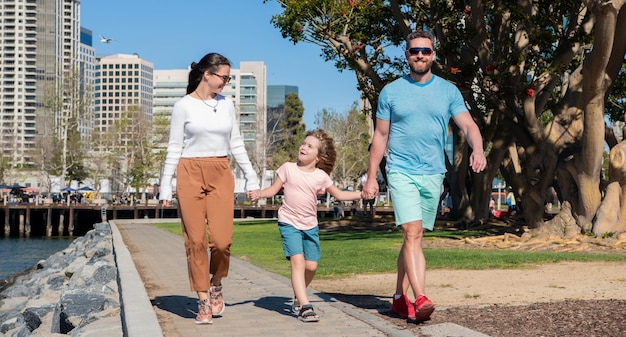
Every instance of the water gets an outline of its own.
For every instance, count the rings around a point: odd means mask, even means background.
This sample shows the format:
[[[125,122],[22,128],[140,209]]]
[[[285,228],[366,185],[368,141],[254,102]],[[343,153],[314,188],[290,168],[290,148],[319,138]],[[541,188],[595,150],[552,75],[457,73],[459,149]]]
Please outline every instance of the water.
[[[46,259],[50,256],[68,247],[75,238],[49,238],[43,237],[21,238],[12,238],[0,237],[0,281],[35,265],[38,261]]]

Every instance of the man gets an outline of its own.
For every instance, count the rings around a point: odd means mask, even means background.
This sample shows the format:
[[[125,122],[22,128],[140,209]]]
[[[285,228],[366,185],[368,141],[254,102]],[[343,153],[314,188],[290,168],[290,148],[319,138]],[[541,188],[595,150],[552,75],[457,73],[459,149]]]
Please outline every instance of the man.
[[[469,166],[476,172],[482,171],[486,164],[480,132],[467,109],[460,91],[452,84],[431,73],[431,67],[435,59],[435,53],[432,34],[418,29],[407,36],[407,48],[405,54],[411,73],[388,84],[381,92],[378,103],[376,126],[371,147],[367,180],[363,190],[366,198],[372,198],[378,193],[377,170],[387,148],[388,154],[386,167],[389,191],[394,204],[396,225],[402,227],[403,243],[397,262],[397,285],[391,310],[401,317],[423,321],[429,319],[436,306],[425,296],[425,259],[421,248],[424,229],[433,230],[441,188],[446,169],[444,151],[448,123],[451,117],[464,134],[473,151],[469,159]],[[406,296],[409,284],[416,299],[413,304]]]

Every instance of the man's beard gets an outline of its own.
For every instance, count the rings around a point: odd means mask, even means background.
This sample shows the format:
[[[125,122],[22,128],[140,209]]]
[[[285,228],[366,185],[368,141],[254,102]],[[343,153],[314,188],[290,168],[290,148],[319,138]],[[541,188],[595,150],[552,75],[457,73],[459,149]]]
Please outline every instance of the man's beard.
[[[418,68],[414,65],[410,65],[411,73],[421,76],[426,74],[430,71],[432,64],[426,64],[426,67],[422,70],[416,69]]]

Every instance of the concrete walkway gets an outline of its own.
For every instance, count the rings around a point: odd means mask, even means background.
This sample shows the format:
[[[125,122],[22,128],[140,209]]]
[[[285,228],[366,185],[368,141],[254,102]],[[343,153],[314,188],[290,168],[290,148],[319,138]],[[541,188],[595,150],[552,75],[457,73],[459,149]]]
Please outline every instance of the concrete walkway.
[[[415,336],[412,332],[404,330],[375,314],[342,302],[314,290],[309,291],[311,301],[321,319],[319,323],[301,323],[288,310],[292,295],[289,279],[267,272],[239,259],[231,258],[230,274],[223,282],[226,307],[223,317],[215,317],[212,325],[195,325],[193,321],[197,307],[197,296],[189,288],[183,238],[150,225],[158,221],[172,222],[178,219],[147,219],[142,220],[111,220],[112,230],[121,234],[122,241],[114,239],[114,249],[122,251],[127,248],[144,284],[138,286],[132,277],[129,285],[124,285],[124,278],[130,278],[120,274],[121,281],[126,335],[131,337],[146,336],[145,329],[160,328],[164,337],[190,337],[210,335],[225,336],[379,336]],[[439,337],[448,336],[481,337],[485,335],[454,324],[429,325],[421,329],[423,336]],[[159,323],[154,320],[154,313],[146,312],[145,302],[148,297]],[[116,253],[118,259],[126,258]]]

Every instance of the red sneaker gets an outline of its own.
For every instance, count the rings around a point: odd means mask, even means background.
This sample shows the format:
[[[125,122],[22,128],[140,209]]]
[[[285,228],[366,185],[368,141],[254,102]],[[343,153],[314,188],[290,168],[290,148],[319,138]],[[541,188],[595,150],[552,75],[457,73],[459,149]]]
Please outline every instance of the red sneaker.
[[[400,298],[396,299],[394,295],[391,311],[397,315],[402,318],[415,319],[415,310],[414,306],[410,301],[406,295],[402,295]]]
[[[416,300],[414,306],[415,314],[415,318],[417,322],[430,320],[432,312],[435,310],[435,305],[424,295],[420,295]]]

